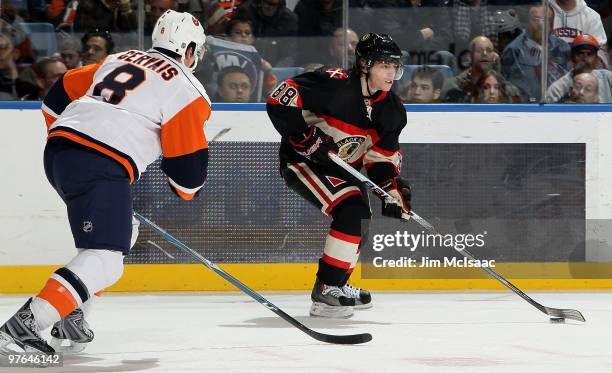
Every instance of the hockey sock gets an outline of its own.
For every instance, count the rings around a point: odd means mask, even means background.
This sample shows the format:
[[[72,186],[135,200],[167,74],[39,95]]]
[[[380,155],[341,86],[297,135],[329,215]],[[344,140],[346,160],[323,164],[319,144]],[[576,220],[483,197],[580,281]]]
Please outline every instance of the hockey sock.
[[[123,256],[121,252],[105,250],[91,250],[79,249],[79,253],[66,266],[59,269],[50,277],[45,286],[33,300],[30,307],[39,326],[40,330],[46,329],[85,303],[91,298],[90,294],[100,291],[116,282],[121,276],[123,272]]]
[[[336,206],[332,212],[333,219],[330,231],[327,237],[322,257],[319,261],[319,269],[316,276],[325,284],[335,286],[342,286],[346,281],[347,273],[351,273],[356,264],[359,253],[359,245],[361,241],[361,236],[362,220],[369,221],[370,214],[369,207],[367,207],[360,196],[351,196]]]

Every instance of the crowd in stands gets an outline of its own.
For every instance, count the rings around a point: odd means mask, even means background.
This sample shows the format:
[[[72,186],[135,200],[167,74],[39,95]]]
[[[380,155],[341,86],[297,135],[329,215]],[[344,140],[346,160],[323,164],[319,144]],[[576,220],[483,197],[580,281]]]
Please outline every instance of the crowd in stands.
[[[320,68],[339,67],[350,68],[354,62],[354,49],[360,35],[367,32],[388,33],[398,44],[404,53],[405,74],[393,87],[404,103],[557,103],[612,103],[612,1],[598,0],[349,0],[348,28],[343,28],[342,0],[144,0],[144,21],[139,30],[138,0],[0,0],[0,100],[40,100],[56,80],[69,69],[98,62],[109,54],[139,47],[148,48],[155,21],[167,10],[188,11],[196,16],[205,27],[208,38],[205,60],[195,75],[206,87],[215,102],[262,102],[270,91],[282,80],[299,73]],[[544,63],[544,47],[548,57]]]

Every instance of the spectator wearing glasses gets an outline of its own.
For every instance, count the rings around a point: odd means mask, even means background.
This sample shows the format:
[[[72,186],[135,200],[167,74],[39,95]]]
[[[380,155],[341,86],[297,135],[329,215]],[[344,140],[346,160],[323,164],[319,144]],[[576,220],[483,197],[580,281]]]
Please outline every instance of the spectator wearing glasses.
[[[573,82],[568,99],[563,102],[569,103],[577,103],[586,104],[599,103],[600,101],[599,97],[598,80],[593,74],[587,72],[576,74],[573,78]]]
[[[344,30],[341,28],[337,28],[333,33],[333,37],[330,41],[327,50],[329,54],[329,60],[326,62],[334,66],[342,66],[342,59],[345,52],[344,45]],[[346,51],[347,55],[347,66],[351,66],[354,65],[355,59],[355,49],[359,39],[357,34],[351,29],[346,29],[347,41]]]
[[[82,39],[83,48],[82,57],[82,65],[96,64],[114,51],[114,42],[111,35],[108,31],[104,31],[96,29],[85,34]]]
[[[575,73],[573,72],[583,68],[585,72],[589,72],[598,79],[599,102],[604,103],[612,103],[612,71],[598,68],[598,60],[597,53],[600,48],[600,44],[596,38],[588,34],[583,34],[575,38],[572,44],[571,55],[571,59],[574,64],[574,68],[558,80],[553,83],[547,90],[546,97],[546,102],[558,102],[564,98],[569,92],[573,83],[572,77]]]
[[[475,94],[478,90],[476,84],[483,74],[491,70],[499,70],[499,56],[495,50],[493,44],[490,39],[484,36],[478,36],[472,40],[469,46],[471,64],[469,68],[459,75],[446,80],[444,84],[442,97],[447,101],[452,102],[472,102],[476,99]],[[522,100],[519,88],[506,81],[504,90],[514,103]]]

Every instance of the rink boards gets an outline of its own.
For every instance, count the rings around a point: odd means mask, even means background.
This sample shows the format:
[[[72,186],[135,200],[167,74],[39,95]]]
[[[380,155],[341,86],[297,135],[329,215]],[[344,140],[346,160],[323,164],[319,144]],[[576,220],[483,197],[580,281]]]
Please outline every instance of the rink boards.
[[[419,213],[442,227],[466,226],[475,230],[489,229],[499,272],[527,289],[612,289],[612,229],[608,229],[612,208],[612,108],[608,106],[438,106],[408,106],[408,123],[400,139],[405,153],[403,173],[412,182]],[[152,167],[135,188],[135,208],[255,289],[278,290],[309,290],[329,222],[284,187],[278,173],[276,150],[279,139],[268,120],[262,105],[217,105],[206,132],[209,140],[220,134],[211,145],[211,170],[202,202],[184,204],[170,193],[158,168]],[[32,104],[28,110],[7,109],[0,111],[3,125],[10,126],[10,135],[0,139],[0,153],[5,161],[0,162],[4,193],[0,194],[0,256],[2,279],[0,293],[29,293],[39,288],[52,270],[73,257],[73,245],[62,204],[45,180],[41,162],[45,131],[42,117]],[[195,265],[152,233],[142,229],[140,239],[127,261],[125,277],[110,290],[123,291],[203,290],[235,290],[200,265]],[[363,279],[359,283],[372,289],[419,290],[500,289],[499,284],[486,278],[479,269],[420,269],[402,273],[399,278]],[[496,211],[513,211],[504,215]],[[372,208],[378,214],[378,204]]]

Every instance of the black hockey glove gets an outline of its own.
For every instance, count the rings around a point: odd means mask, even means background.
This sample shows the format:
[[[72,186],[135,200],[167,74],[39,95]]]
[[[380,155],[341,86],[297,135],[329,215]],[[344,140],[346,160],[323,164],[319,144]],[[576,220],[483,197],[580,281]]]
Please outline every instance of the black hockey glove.
[[[290,136],[288,139],[289,143],[293,146],[296,152],[313,162],[324,165],[329,164],[332,162],[328,155],[329,150],[338,153],[338,147],[331,136],[326,134],[315,126],[311,126],[307,132],[300,136]]]
[[[383,199],[382,210],[382,215],[388,217],[401,219],[402,218],[408,218],[411,210],[411,189],[409,183],[398,176],[397,178],[390,179],[378,185],[396,200],[392,202],[388,202]]]

